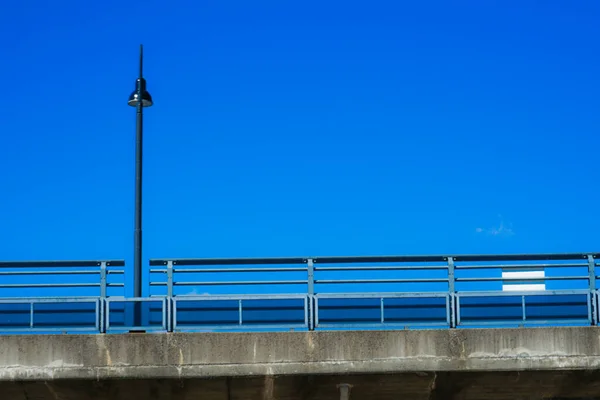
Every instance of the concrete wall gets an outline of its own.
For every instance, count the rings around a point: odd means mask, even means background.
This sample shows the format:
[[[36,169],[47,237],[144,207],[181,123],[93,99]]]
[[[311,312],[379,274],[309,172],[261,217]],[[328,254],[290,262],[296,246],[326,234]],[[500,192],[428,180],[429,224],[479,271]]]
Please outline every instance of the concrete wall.
[[[109,335],[36,335],[0,336],[0,380],[41,381],[64,379],[167,379],[269,376],[337,374],[380,374],[418,372],[555,370],[597,369],[600,365],[600,330],[592,327],[576,328],[554,328],[402,331],[237,333],[137,334]]]
[[[8,400],[228,400],[337,400],[341,398],[338,387],[342,383],[351,384],[350,400],[519,400],[548,399],[598,399],[600,395],[600,374],[592,371],[574,371],[471,372],[377,374],[349,375],[327,375],[309,376],[297,375],[279,376],[170,380],[155,379],[139,380],[116,379],[110,380],[69,380],[13,382],[5,381],[0,382],[0,398]]]

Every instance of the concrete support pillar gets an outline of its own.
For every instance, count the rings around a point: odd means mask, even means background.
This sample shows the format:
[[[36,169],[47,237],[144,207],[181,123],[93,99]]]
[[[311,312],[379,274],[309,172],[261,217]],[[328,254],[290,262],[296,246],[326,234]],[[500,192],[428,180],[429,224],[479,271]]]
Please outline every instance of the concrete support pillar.
[[[337,386],[340,391],[340,400],[350,400],[350,390],[352,386],[350,384],[342,383]]]

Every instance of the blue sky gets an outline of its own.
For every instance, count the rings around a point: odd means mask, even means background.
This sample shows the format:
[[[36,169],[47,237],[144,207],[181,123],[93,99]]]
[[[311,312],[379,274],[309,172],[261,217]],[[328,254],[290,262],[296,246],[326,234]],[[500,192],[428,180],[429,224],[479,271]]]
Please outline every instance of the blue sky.
[[[38,0],[5,3],[0,18],[2,95],[0,99],[0,131],[3,152],[0,161],[0,259],[123,258],[132,262],[135,110],[125,104],[136,78],[138,44],[145,43],[145,76],[156,105],[145,111],[144,218],[144,257],[232,257],[255,256],[547,252],[598,251],[598,205],[600,169],[598,163],[600,92],[600,4],[595,1],[322,2],[259,1],[87,2]]]

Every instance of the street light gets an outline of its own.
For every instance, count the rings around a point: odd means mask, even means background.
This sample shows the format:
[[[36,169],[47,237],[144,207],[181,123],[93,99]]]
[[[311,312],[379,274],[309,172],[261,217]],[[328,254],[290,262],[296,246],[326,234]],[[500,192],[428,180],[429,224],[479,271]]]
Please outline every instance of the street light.
[[[143,46],[140,44],[139,63],[139,76],[136,81],[135,85],[135,89],[130,96],[128,102],[129,106],[136,107],[136,148],[135,177],[135,214],[134,237],[134,297],[138,298],[142,297],[142,194],[142,167],[143,145],[143,107],[148,107],[153,105],[152,97],[146,89],[146,82],[142,75],[143,59]],[[135,301],[134,312],[134,326],[138,327],[141,326],[141,305],[140,301]]]

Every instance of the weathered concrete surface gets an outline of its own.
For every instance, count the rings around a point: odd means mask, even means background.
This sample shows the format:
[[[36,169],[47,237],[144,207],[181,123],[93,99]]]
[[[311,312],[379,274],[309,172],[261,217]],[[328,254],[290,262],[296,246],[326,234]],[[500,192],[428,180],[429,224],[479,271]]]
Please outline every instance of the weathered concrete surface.
[[[499,400],[544,399],[583,399],[600,398],[600,372],[574,371],[469,372],[412,373],[365,375],[300,375],[204,379],[100,380],[64,380],[40,382],[0,382],[0,398],[10,400],[197,400],[335,400],[340,398],[337,386],[341,383],[351,383],[350,400]]]
[[[0,336],[0,380],[43,381],[66,379],[166,379],[288,376],[292,375],[315,376],[323,374],[382,374],[414,372],[503,371],[564,370],[594,370],[600,366],[600,329],[589,327],[560,328],[394,331],[242,333],[136,334],[128,335],[34,335]]]

